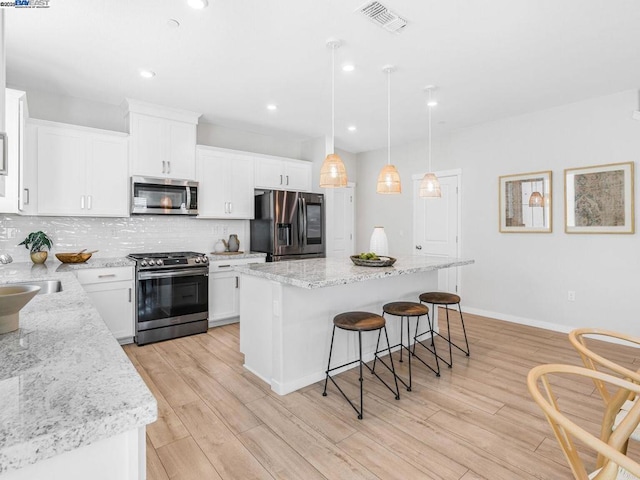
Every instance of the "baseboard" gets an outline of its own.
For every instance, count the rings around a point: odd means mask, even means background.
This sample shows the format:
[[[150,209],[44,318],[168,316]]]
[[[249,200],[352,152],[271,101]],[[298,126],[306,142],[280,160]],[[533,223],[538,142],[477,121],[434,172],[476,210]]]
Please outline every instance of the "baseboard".
[[[466,306],[462,309],[463,313],[467,313],[505,321],[512,323],[530,326],[544,329],[564,333],[568,333],[576,328],[576,327],[559,324],[532,319],[498,312],[484,310]]]

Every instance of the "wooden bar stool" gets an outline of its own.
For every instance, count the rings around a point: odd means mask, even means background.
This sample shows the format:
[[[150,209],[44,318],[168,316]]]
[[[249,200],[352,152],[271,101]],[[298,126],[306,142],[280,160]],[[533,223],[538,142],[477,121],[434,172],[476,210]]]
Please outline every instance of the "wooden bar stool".
[[[449,362],[441,356],[436,354],[442,361],[446,363],[450,369],[453,363],[452,356],[452,346],[469,356],[470,352],[464,321],[460,305],[461,297],[455,294],[446,292],[427,292],[419,295],[420,302],[432,304],[432,311],[436,305],[445,307],[446,312],[447,330],[447,337],[433,330],[433,325],[429,320],[429,330],[422,333],[418,334],[418,325],[416,325],[416,331],[414,349],[415,351],[415,344],[419,343],[426,348],[428,348],[423,342],[418,340],[418,337],[431,333],[431,344],[435,351],[434,335],[438,335],[449,343]],[[454,343],[451,338],[449,319],[449,305],[457,305],[463,331],[466,346],[466,350]]]
[[[333,321],[334,325],[332,335],[329,357],[326,374],[323,396],[327,396],[327,385],[329,378],[339,391],[357,413],[359,419],[363,419],[363,386],[362,365],[366,366],[391,392],[395,394],[395,399],[399,400],[399,390],[388,338],[386,327],[386,320],[381,316],[373,313],[356,311],[342,313],[334,317]],[[383,329],[387,342],[389,355],[391,359],[391,367],[385,365],[393,375],[395,384],[395,391],[370,367],[362,360],[362,332],[371,331],[375,331],[379,331],[378,342]],[[331,358],[336,328],[345,330],[358,332],[359,359],[331,368]],[[360,402],[360,409],[358,409],[342,390],[333,377],[328,374],[332,371],[354,364],[359,362]],[[374,363],[377,358],[378,352],[376,351],[374,355]]]
[[[383,315],[388,314],[400,317],[400,343],[391,347],[392,348],[400,347],[400,362],[403,362],[403,349],[407,350],[409,376],[408,383],[399,377],[400,382],[406,387],[407,391],[411,391],[412,387],[412,376],[411,357],[413,356],[436,374],[436,376],[440,376],[440,370],[437,353],[428,349],[434,356],[436,364],[436,369],[431,366],[415,354],[415,344],[413,353],[410,348],[410,332],[409,319],[416,316],[418,324],[420,317],[425,315],[429,318],[429,308],[421,303],[401,301],[388,303],[383,306]],[[403,339],[404,321],[406,317],[407,344],[403,344]],[[376,347],[376,353],[378,353],[378,346],[380,339],[380,332],[378,338],[378,343]],[[375,363],[379,358],[375,357],[373,369],[375,370]],[[388,368],[383,359],[379,359]],[[431,324],[429,319],[429,325]]]

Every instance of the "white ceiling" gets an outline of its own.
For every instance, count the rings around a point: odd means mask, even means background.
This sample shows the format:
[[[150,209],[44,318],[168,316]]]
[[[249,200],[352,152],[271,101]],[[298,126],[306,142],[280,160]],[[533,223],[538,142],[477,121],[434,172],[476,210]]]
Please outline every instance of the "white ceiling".
[[[345,44],[336,53],[336,66],[350,60],[357,66],[353,73],[336,72],[336,146],[355,153],[386,146],[386,75],[381,70],[386,63],[398,66],[392,80],[392,145],[426,138],[427,119],[423,87],[429,83],[440,86],[435,96],[440,103],[434,113],[434,135],[449,130],[637,87],[640,82],[640,3],[636,0],[387,0],[381,2],[410,22],[399,36],[389,33],[354,12],[363,0],[209,0],[209,7],[198,12],[186,6],[186,0],[50,0],[50,9],[6,9],[7,82],[12,85],[119,105],[125,97],[201,112],[205,122],[264,133],[287,132],[303,139],[330,134],[331,53],[324,44],[329,37],[339,37]],[[158,76],[146,81],[137,75],[140,67],[154,70]],[[167,20],[176,18],[182,26],[170,29]],[[278,112],[266,111],[266,103],[277,103]],[[347,125],[358,125],[357,133],[347,132]]]

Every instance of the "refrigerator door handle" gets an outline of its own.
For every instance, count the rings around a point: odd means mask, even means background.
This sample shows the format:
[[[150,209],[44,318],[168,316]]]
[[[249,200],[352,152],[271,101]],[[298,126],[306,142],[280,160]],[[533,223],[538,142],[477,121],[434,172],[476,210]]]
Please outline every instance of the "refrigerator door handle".
[[[298,201],[298,240],[299,248],[302,248],[304,244],[303,242],[304,238],[303,236],[304,234],[303,229],[304,221],[304,217],[305,213],[303,209],[303,200],[301,197]]]

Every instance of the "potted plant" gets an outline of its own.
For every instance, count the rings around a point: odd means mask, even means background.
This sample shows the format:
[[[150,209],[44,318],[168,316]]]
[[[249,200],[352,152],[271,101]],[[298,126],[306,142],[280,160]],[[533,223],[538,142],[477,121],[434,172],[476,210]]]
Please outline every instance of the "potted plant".
[[[41,231],[36,232],[32,232],[20,243],[17,245],[25,245],[25,248],[29,249],[32,263],[40,264],[44,263],[48,257],[48,253],[45,249],[49,250],[52,246],[52,242],[49,236],[45,233]]]

